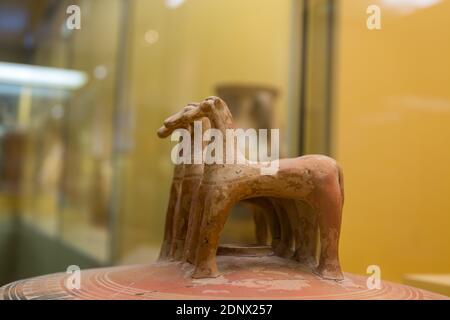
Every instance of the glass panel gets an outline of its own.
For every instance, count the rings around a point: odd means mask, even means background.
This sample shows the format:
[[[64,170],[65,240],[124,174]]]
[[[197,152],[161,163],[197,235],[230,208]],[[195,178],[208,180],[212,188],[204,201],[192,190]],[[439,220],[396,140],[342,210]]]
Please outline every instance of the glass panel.
[[[333,75],[332,72],[332,57],[334,41],[334,36],[333,27],[336,3],[332,0],[309,0],[304,3],[306,13],[305,17],[304,44],[304,50],[305,54],[304,67],[302,82],[304,86],[301,103],[302,109],[302,129],[301,154],[330,154],[331,126],[331,114],[332,108],[331,104]]]
[[[0,5],[3,11],[13,15],[25,15],[23,28],[14,36],[0,26],[7,50],[0,53],[0,60],[17,63],[6,67],[22,68],[36,74],[24,83],[0,79],[1,139],[1,214],[9,219],[12,214],[17,218],[17,230],[38,231],[33,240],[44,238],[54,244],[48,265],[64,265],[68,260],[93,261],[95,265],[117,263],[147,262],[157,257],[161,242],[173,165],[169,155],[174,143],[158,139],[156,132],[166,118],[191,101],[198,101],[208,96],[219,95],[227,101],[234,115],[237,128],[280,129],[280,157],[297,155],[299,143],[299,86],[301,38],[301,1],[251,0],[143,1],[104,0],[54,1],[24,1],[20,3],[8,0]],[[255,243],[254,217],[248,207],[238,203],[222,235],[222,242]],[[69,5],[80,7],[80,29],[68,28]],[[19,249],[20,254],[27,255],[31,249]],[[53,79],[50,74],[64,75]],[[71,254],[60,258],[62,252]]]
[[[62,236],[65,241],[102,261],[108,261],[110,255],[108,210],[112,185],[112,155],[113,123],[117,92],[117,68],[122,1],[114,0],[104,0],[100,1],[84,1],[79,4],[82,9],[83,24],[80,31],[73,31],[66,43],[70,48],[68,66],[78,70],[85,70],[90,76],[90,82],[73,96],[68,107],[64,136],[67,147],[64,156],[64,174],[62,184]]]
[[[279,128],[281,136],[281,158],[306,153],[332,153],[345,170],[346,198],[341,246],[341,259],[347,272],[364,273],[368,264],[379,264],[386,279],[400,281],[405,272],[449,272],[449,199],[450,181],[448,137],[450,128],[449,59],[450,1],[424,0],[146,0],[0,0],[0,285],[21,278],[63,270],[74,262],[83,268],[120,263],[148,262],[158,256],[173,169],[170,153],[175,143],[158,139],[155,132],[166,118],[191,101],[198,101],[210,95],[220,95],[229,103],[239,128]],[[252,243],[256,241],[253,216],[245,205],[237,204],[222,236],[222,242]],[[371,30],[367,24],[370,7],[381,12],[380,29]],[[69,28],[71,16],[80,21],[80,28]],[[71,4],[80,10],[78,19],[75,11],[66,12]]]
[[[281,129],[281,156],[289,152],[287,143],[289,135],[296,134],[296,130],[288,132],[288,105],[290,97],[291,61],[296,57],[291,42],[293,23],[293,5],[292,1],[252,0],[230,0],[186,1],[176,8],[172,6],[170,1],[140,1],[131,2],[130,7],[132,26],[129,45],[131,54],[129,58],[130,76],[128,85],[134,121],[133,150],[123,154],[122,163],[124,171],[122,179],[123,183],[122,204],[119,227],[119,260],[128,262],[157,256],[162,235],[169,189],[173,170],[169,152],[174,144],[157,138],[155,133],[166,117],[181,109],[186,103],[214,95],[222,95],[229,103],[239,127],[269,127]],[[252,215],[241,209],[235,210],[222,238],[228,241],[250,242],[254,238]],[[267,108],[266,117],[259,119],[252,116],[251,108]],[[265,104],[258,106],[255,102],[262,96],[269,97]]]
[[[75,2],[81,9],[81,29],[70,29],[67,24],[69,3],[41,1],[36,12],[32,11],[34,4],[25,1],[22,5],[11,4],[11,12],[24,12],[28,15],[35,14],[39,23],[28,35],[31,47],[28,64],[1,63],[0,102],[2,125],[2,191],[19,193],[20,201],[16,202],[18,212],[22,213],[23,220],[47,236],[51,237],[100,262],[108,262],[110,253],[109,219],[108,214],[112,180],[112,155],[113,125],[117,86],[116,76],[122,1],[116,0],[85,1]],[[82,81],[73,87],[70,82]]]

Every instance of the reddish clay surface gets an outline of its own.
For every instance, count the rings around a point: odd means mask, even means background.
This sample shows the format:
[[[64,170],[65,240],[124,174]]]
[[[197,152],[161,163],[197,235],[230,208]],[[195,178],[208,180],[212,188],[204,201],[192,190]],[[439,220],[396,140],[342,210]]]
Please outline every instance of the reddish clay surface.
[[[67,290],[65,284],[68,275],[64,273],[49,275],[11,283],[0,289],[0,299],[403,299],[407,300],[418,299],[448,299],[443,296],[407,286],[383,281],[381,289],[368,289],[366,285],[367,277],[345,273],[344,281],[325,280],[303,269],[299,269],[298,264],[292,261],[274,256],[266,257],[239,257],[221,256],[216,259],[223,275],[212,279],[192,279],[190,275],[193,268],[191,264],[176,262],[161,262],[145,265],[86,270],[82,271],[81,289]]]

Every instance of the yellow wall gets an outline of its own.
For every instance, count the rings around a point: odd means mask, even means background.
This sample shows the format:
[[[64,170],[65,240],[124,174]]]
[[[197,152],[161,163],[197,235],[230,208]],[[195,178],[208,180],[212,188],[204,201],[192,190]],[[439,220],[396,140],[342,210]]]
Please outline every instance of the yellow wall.
[[[341,0],[337,32],[338,36],[336,87],[336,100],[337,114],[334,139],[335,154],[344,167],[346,178],[346,196],[341,247],[343,267],[347,271],[364,274],[368,265],[375,264],[381,266],[382,278],[399,281],[404,273],[419,272],[450,272],[450,150],[449,146],[450,128],[450,43],[449,39],[450,21],[450,1],[442,1],[433,6],[423,9],[402,6],[388,7],[379,1]],[[370,32],[366,27],[366,9],[371,4],[379,4],[382,10],[382,30]]]

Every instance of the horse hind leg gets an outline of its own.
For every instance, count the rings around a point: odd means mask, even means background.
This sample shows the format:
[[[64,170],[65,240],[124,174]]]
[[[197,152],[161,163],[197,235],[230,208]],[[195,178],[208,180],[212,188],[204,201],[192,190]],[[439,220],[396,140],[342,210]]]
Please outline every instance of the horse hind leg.
[[[326,279],[339,280],[344,279],[339,260],[339,241],[341,224],[343,201],[341,179],[337,176],[339,173],[335,175],[331,175],[320,184],[317,191],[315,199],[320,232],[320,252],[319,265],[316,270],[319,275]]]
[[[275,210],[278,221],[280,226],[281,234],[280,240],[278,244],[274,249],[274,254],[280,257],[286,258],[290,258],[293,256],[294,238],[292,226],[289,217],[289,213],[288,213],[291,209],[289,205],[290,200],[274,198],[270,200]]]
[[[297,209],[298,223],[298,228],[295,232],[296,246],[295,259],[302,264],[313,270],[317,267],[317,263],[318,235],[318,222],[316,213],[310,205],[303,201],[294,201]]]

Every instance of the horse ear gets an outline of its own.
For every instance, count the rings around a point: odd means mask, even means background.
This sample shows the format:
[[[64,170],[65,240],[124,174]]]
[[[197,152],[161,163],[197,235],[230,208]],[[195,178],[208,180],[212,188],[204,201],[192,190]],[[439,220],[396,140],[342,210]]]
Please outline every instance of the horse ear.
[[[215,105],[217,106],[218,105],[226,105],[225,101],[219,97],[214,97],[214,101],[213,99]]]
[[[209,100],[207,100],[203,101],[200,105],[200,107],[203,112],[207,112],[211,111],[213,106],[213,102]]]
[[[207,99],[210,100],[213,106],[218,109],[228,109],[228,107],[225,101],[219,97],[213,96],[215,97],[211,97]]]

